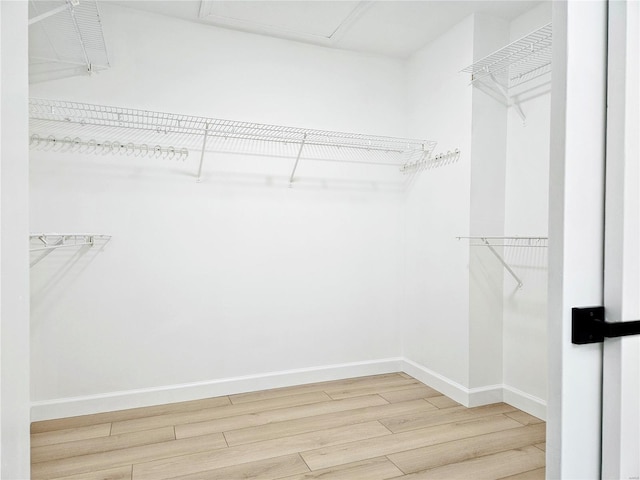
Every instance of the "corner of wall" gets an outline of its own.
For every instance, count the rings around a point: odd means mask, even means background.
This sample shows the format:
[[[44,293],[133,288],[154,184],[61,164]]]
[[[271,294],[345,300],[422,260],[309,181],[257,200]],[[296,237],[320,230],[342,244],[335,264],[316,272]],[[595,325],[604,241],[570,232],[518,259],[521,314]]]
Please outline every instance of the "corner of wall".
[[[503,402],[543,420],[546,420],[546,401],[509,386],[502,384],[487,385],[482,387],[468,388],[405,357],[402,361],[403,365],[403,371],[425,384],[435,389],[466,407],[474,407]]]
[[[507,106],[481,90],[472,86],[471,197],[470,202],[469,235],[474,236],[504,236],[507,120]],[[502,384],[503,367],[502,342],[503,316],[503,301],[502,296],[504,280],[503,268],[488,249],[470,247],[469,280],[469,388],[478,388],[484,385],[495,385]],[[477,14],[474,18],[473,57],[476,61],[508,44],[509,24],[505,20],[484,14]]]

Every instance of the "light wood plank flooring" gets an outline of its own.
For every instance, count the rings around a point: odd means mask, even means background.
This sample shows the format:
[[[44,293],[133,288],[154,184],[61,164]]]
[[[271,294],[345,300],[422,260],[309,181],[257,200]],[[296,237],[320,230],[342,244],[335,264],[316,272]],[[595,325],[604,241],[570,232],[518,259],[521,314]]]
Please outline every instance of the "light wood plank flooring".
[[[467,409],[402,372],[256,392],[160,406],[32,423],[32,479],[99,480],[233,480],[238,479],[283,480],[484,479],[545,479],[545,424],[538,419],[503,403]]]

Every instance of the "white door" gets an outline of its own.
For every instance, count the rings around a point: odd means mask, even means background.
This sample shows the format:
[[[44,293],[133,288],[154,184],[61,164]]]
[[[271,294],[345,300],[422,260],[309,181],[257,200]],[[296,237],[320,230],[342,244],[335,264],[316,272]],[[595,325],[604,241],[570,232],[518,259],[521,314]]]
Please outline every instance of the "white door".
[[[610,322],[632,321],[640,319],[640,78],[640,1],[610,1],[608,7],[608,88],[605,217],[605,246],[604,295],[605,319]],[[640,335],[604,339],[603,351],[602,479],[640,479]]]
[[[549,372],[547,459],[547,478],[578,479],[640,479],[639,414],[640,407],[638,337],[608,338],[601,343],[572,344],[572,307],[604,306],[604,317],[609,323],[639,319],[640,273],[638,142],[640,136],[638,84],[638,0],[553,2],[554,47],[552,101],[550,204]]]

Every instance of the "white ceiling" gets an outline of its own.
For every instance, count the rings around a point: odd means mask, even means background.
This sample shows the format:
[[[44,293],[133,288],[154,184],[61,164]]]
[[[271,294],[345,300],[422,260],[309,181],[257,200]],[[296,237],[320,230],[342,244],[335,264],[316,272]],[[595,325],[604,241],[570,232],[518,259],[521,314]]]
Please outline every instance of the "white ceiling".
[[[541,3],[541,0],[428,0],[416,1],[388,0],[384,1],[314,0],[283,1],[279,0],[187,0],[165,1],[139,0],[122,0],[111,2],[129,7],[179,18],[195,22],[343,49],[365,52],[394,57],[405,58],[433,40],[471,13],[484,13],[511,20]]]

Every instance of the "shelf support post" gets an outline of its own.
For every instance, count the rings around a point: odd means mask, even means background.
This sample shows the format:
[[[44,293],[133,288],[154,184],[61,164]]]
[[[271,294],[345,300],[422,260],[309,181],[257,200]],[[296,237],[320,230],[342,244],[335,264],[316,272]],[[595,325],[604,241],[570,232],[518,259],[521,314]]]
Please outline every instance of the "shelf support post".
[[[45,252],[33,261],[30,262],[30,267],[32,267],[38,263],[51,253],[52,253],[55,248],[64,245],[64,237],[62,237],[55,242],[56,243],[51,244],[47,242],[46,237],[42,236],[38,238],[44,243],[45,247]]]
[[[289,181],[289,187],[291,188],[293,183],[295,174],[299,161],[302,151],[304,147],[307,135],[308,134],[304,134],[300,147],[298,151],[297,155]]]
[[[526,122],[526,117],[522,109],[518,103],[512,100],[507,91],[499,81],[495,77],[492,73],[490,77],[500,92],[504,97],[506,101],[508,106],[513,106],[518,114],[521,118],[523,122]]]
[[[493,254],[516,281],[517,283],[517,289],[522,288],[523,284],[521,280],[515,273],[512,269],[505,261],[502,257],[494,248],[486,238],[482,238],[483,243],[486,245]]]
[[[204,157],[208,136],[209,124],[206,124],[206,125],[204,133],[202,149],[201,154],[198,171],[197,178],[197,182],[200,183],[201,181],[201,177]]]

